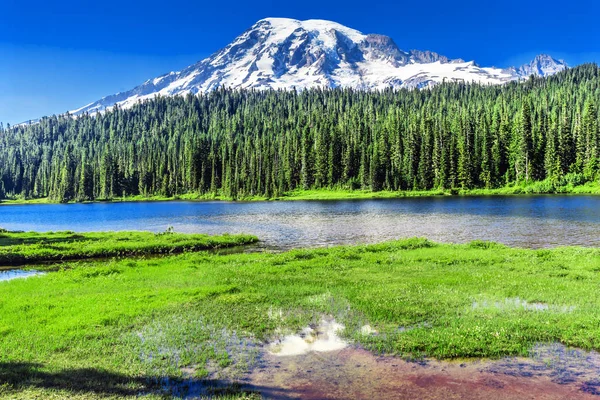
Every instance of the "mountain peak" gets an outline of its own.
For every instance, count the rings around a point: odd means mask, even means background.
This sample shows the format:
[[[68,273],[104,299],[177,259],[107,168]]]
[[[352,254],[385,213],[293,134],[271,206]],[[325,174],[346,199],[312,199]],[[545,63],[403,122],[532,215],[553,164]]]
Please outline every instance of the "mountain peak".
[[[318,19],[300,20],[285,18],[278,18],[270,17],[259,20],[250,30],[262,27],[267,27],[277,35],[282,38],[287,37],[297,30],[302,30],[307,32],[320,33],[326,34],[332,31],[336,31],[343,34],[353,41],[362,41],[367,36],[359,31],[345,26],[336,22],[332,21]]]
[[[157,95],[170,96],[211,91],[220,87],[266,89],[303,89],[317,87],[347,87],[364,90],[380,90],[388,88],[419,88],[430,87],[444,81],[475,82],[486,84],[500,84],[534,74],[545,76],[566,68],[566,63],[558,61],[547,55],[540,55],[529,64],[516,68],[503,69],[479,67],[475,62],[466,62],[460,59],[452,59],[431,51],[412,50],[408,51],[401,50],[390,36],[374,34],[366,35],[359,31],[332,21],[312,19],[302,21],[288,18],[266,18],[260,20],[225,47],[207,58],[180,71],[167,74],[148,80],[134,89],[107,97],[76,110],[71,114],[96,113],[118,104],[124,108],[130,107],[139,101],[152,98]]]
[[[529,63],[521,66],[516,72],[525,77],[532,75],[543,77],[555,74],[569,67],[564,60],[558,60],[547,54],[539,54]]]
[[[550,55],[548,54],[542,53],[535,56],[533,61],[549,61],[557,63],[564,63],[564,61],[562,60],[558,60],[554,58]]]

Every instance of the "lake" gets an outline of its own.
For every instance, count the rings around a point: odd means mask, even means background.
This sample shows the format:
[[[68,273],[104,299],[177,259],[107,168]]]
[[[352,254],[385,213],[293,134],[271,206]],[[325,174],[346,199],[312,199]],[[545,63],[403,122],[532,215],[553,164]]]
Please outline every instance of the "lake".
[[[441,242],[462,243],[477,239],[495,241],[518,247],[537,248],[571,245],[600,246],[600,196],[554,196],[439,197],[330,201],[230,202],[196,202],[190,201],[69,204],[41,204],[0,206],[0,227],[12,230],[34,230],[38,231],[61,230],[86,231],[113,230],[138,230],[163,231],[172,225],[178,232],[198,232],[211,234],[232,233],[249,233],[257,235],[262,241],[262,246],[273,249],[327,246],[341,244],[370,243],[393,239],[418,236]]]

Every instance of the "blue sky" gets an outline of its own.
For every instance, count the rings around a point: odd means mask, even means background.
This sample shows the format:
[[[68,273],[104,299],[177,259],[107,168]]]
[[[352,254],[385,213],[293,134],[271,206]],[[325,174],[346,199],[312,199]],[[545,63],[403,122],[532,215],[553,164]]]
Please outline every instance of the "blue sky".
[[[600,2],[592,0],[552,1],[445,1],[439,0],[417,1],[283,1],[172,1],[84,0],[72,1],[0,0],[0,121],[14,123],[79,107],[106,95],[131,88],[147,79],[194,63],[224,46],[259,19],[266,17],[313,18],[333,20],[366,33],[379,33],[391,36],[401,49],[432,50],[453,58],[475,60],[482,65],[508,66],[522,64],[543,51],[564,59],[572,65],[588,61],[600,61],[600,32],[597,21],[600,10]]]

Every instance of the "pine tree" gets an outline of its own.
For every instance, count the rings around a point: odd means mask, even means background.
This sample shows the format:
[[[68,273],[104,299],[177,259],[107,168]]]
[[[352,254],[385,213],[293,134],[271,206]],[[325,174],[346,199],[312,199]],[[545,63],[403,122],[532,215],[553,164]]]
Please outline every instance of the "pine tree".
[[[533,149],[531,115],[531,107],[527,98],[523,103],[519,120],[518,130],[520,149],[519,147],[520,152],[518,158],[518,166],[517,177],[522,176],[526,183],[528,183],[530,178],[531,162]]]
[[[588,179],[594,179],[598,170],[598,165],[599,155],[598,151],[599,147],[598,139],[599,135],[598,130],[598,118],[596,106],[594,101],[588,101],[585,106],[582,125],[583,135],[586,141],[586,151],[584,173]]]
[[[433,187],[434,175],[432,156],[434,138],[433,137],[433,126],[431,119],[425,117],[422,122],[421,131],[422,138],[418,170],[419,188],[425,190],[431,189]]]

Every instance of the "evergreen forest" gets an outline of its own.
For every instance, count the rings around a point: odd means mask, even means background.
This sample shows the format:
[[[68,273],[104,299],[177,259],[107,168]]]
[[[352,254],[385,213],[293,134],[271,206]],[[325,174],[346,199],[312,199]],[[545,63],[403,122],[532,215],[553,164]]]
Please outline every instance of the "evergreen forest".
[[[600,68],[594,64],[586,64],[546,78],[532,77],[525,81],[496,86],[448,82],[430,89],[414,90],[388,90],[375,92],[346,89],[324,89],[271,91],[220,89],[209,93],[174,97],[157,97],[126,109],[117,108],[95,115],[45,117],[34,123],[0,127],[0,198],[47,198],[59,202],[100,200],[132,196],[172,196],[191,194],[207,198],[221,196],[225,198],[276,197],[294,190],[323,189],[353,189],[400,191],[442,189],[452,190],[489,189],[544,181],[548,192],[563,184],[579,185],[600,179],[600,146],[598,108],[600,101]]]

